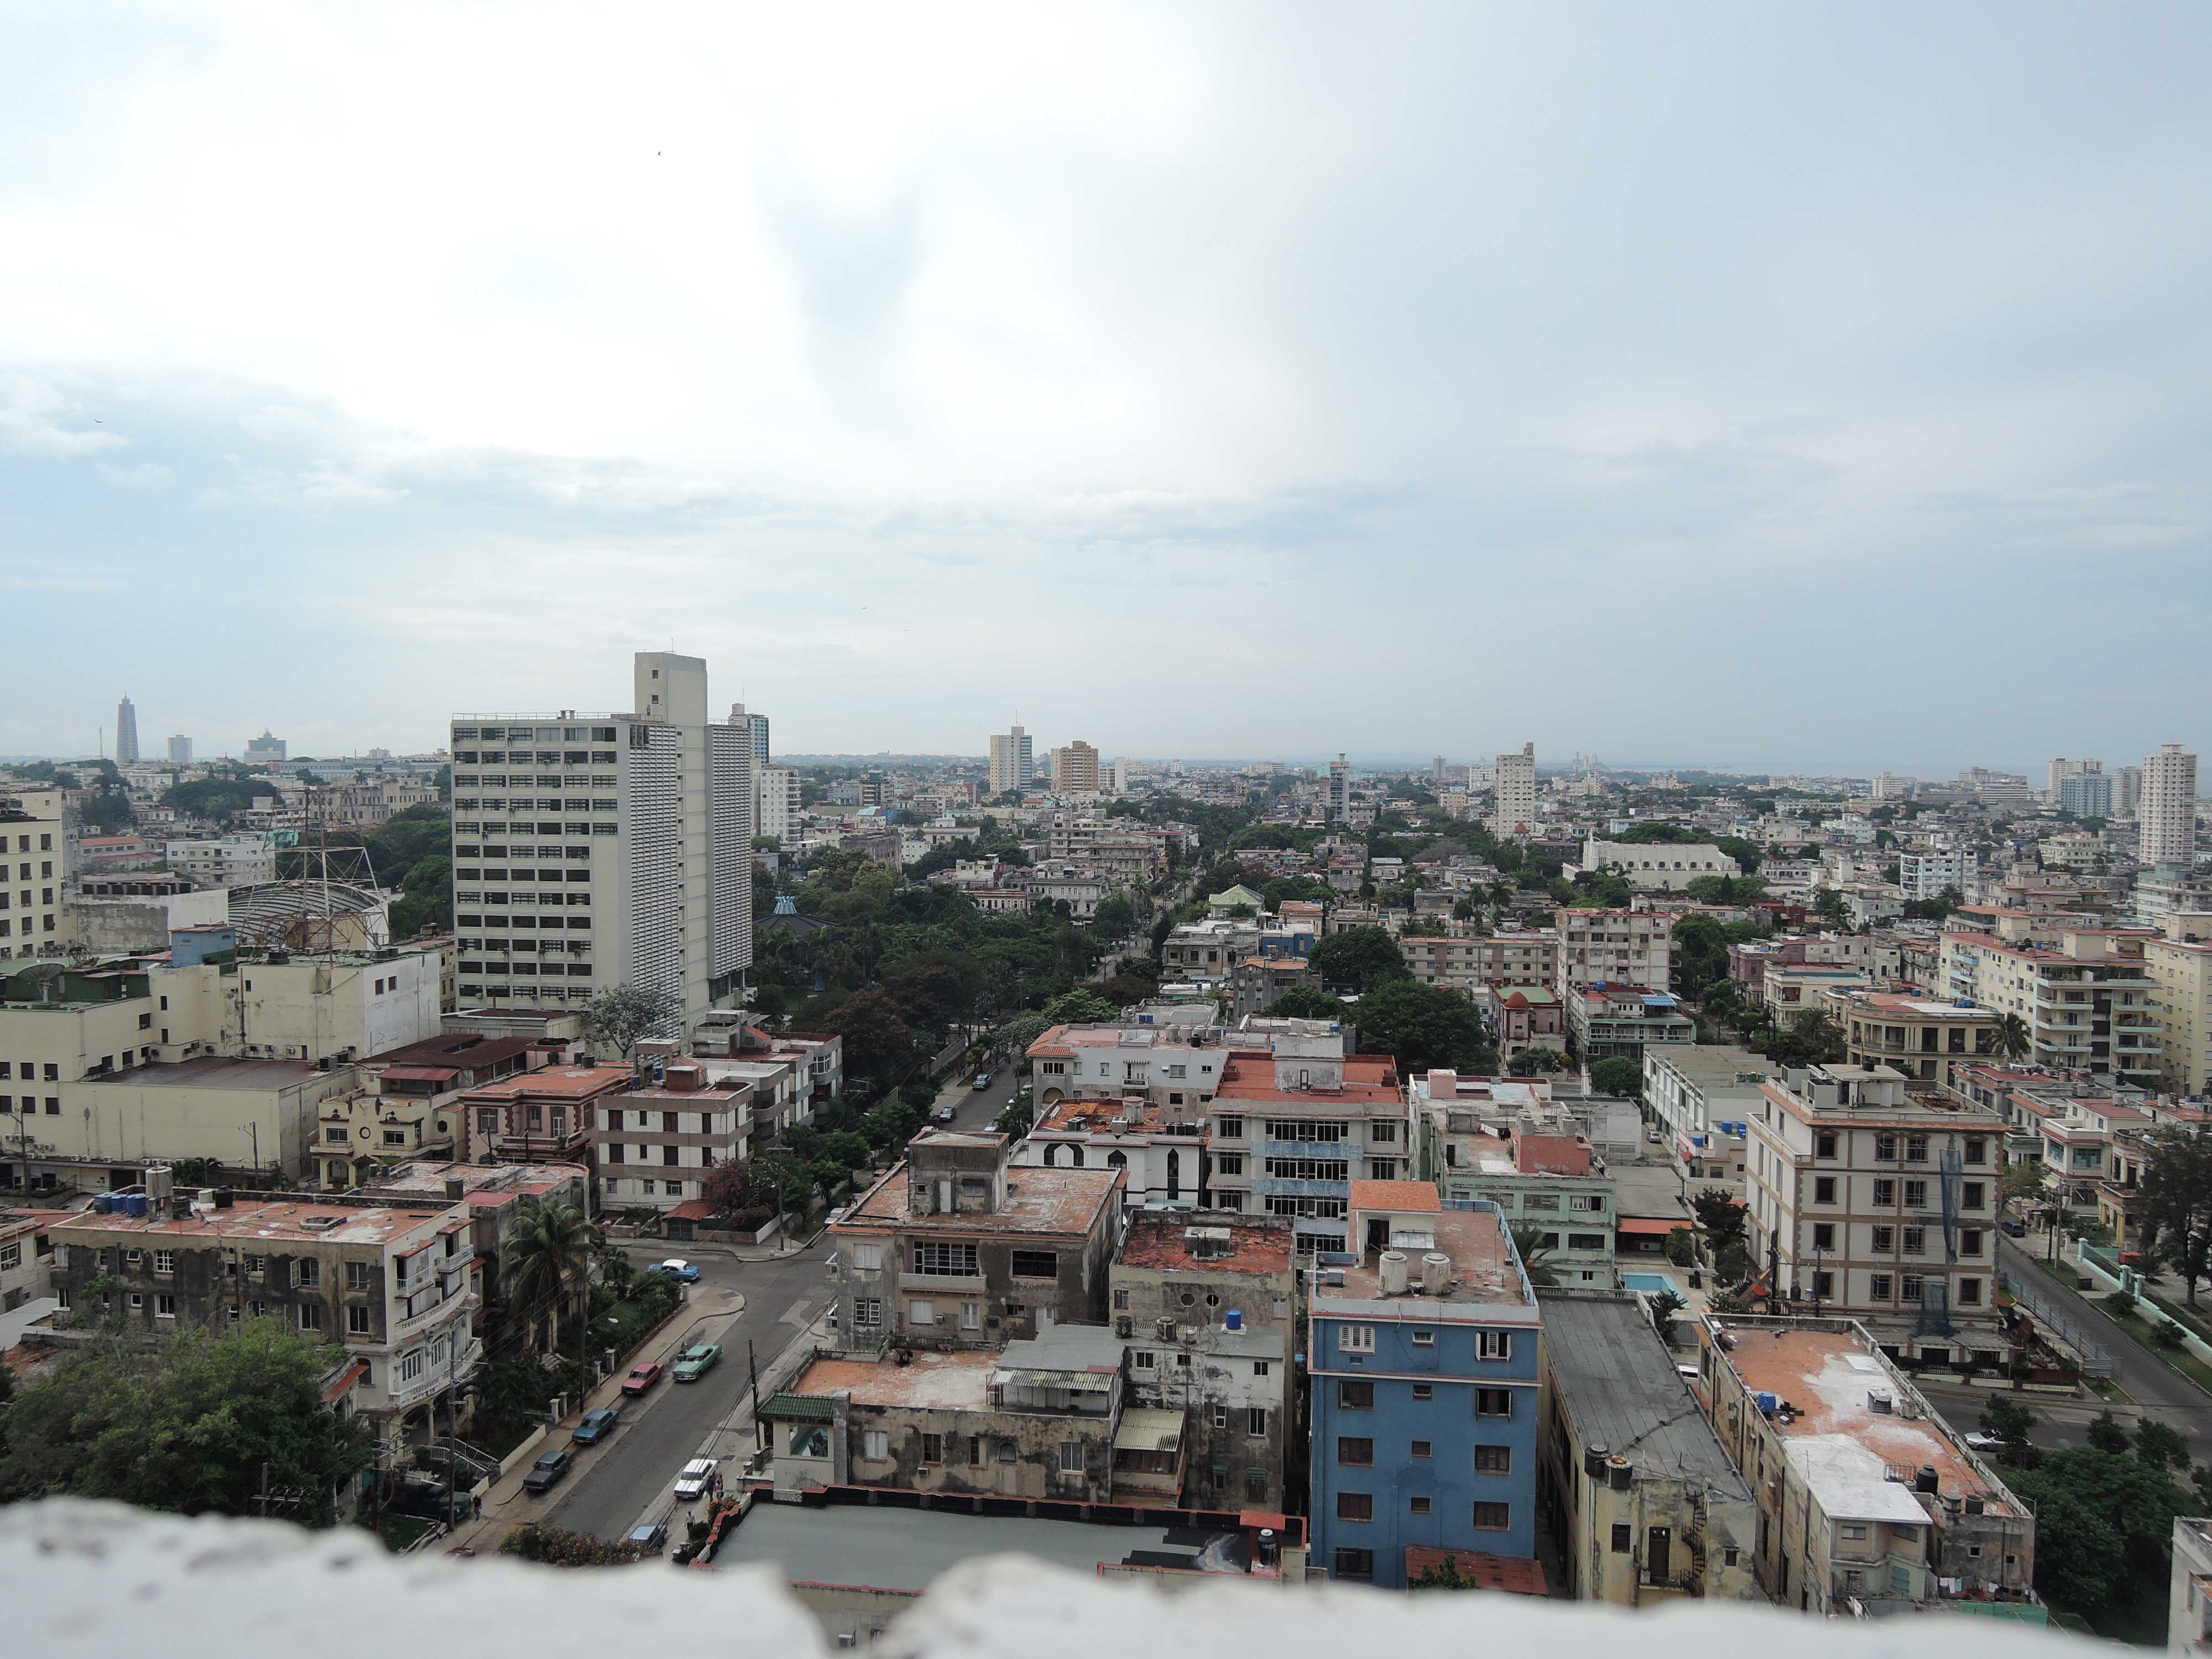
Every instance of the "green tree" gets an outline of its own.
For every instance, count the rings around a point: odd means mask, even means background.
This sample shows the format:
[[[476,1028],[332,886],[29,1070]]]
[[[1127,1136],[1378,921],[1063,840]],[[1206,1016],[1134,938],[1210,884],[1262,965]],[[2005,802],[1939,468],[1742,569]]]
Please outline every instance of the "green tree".
[[[1842,1060],[1847,1053],[1843,1030],[1836,1018],[1824,1009],[1807,1009],[1795,1013],[1788,1028],[1777,1032],[1763,1047],[1767,1058],[1785,1067],[1801,1067],[1818,1064],[1831,1064]]]
[[[1402,977],[1382,980],[1363,995],[1354,1013],[1362,1052],[1393,1054],[1402,1078],[1435,1068],[1486,1072],[1495,1065],[1496,1052],[1470,1000],[1458,992]]]
[[[2079,1611],[2094,1611],[2110,1603],[2140,1573],[2155,1572],[2162,1583],[2174,1518],[2192,1511],[2197,1499],[2164,1471],[2128,1456],[2126,1435],[2106,1415],[2091,1426],[2092,1444],[2045,1452],[2034,1468],[2011,1472],[2008,1483],[2034,1505],[2037,1517],[2036,1581],[2049,1600]]]
[[[1103,939],[1116,939],[1127,937],[1135,931],[1137,921],[1135,908],[1128,897],[1117,892],[1099,903],[1091,918],[1092,927]]]
[[[1995,1396],[1986,1402],[1980,1414],[1979,1425],[1983,1431],[1998,1437],[2010,1446],[2026,1445],[2037,1419],[2033,1411],[2024,1405],[2003,1396]]]
[[[2154,1469],[2186,1472],[2191,1462],[2187,1444],[2179,1432],[2166,1423],[2146,1418],[2137,1422],[2133,1453],[2137,1462]]]
[[[1997,1023],[1994,1037],[1995,1048],[1999,1056],[2008,1062],[2024,1060],[2032,1051],[2033,1045],[2031,1030],[2018,1013],[2005,1013]]]
[[[518,1201],[515,1229],[503,1249],[501,1265],[509,1299],[533,1323],[541,1313],[550,1315],[554,1347],[557,1352],[560,1319],[573,1308],[580,1315],[591,1261],[593,1229],[572,1206],[526,1195]],[[576,1318],[579,1361],[587,1331],[586,1320]]]
[[[602,1053],[611,1049],[623,1060],[631,1058],[638,1042],[648,1036],[674,1036],[681,1016],[681,1002],[675,994],[664,988],[619,983],[599,992],[586,1006],[580,1020],[584,1039]]]
[[[823,1021],[823,1030],[842,1037],[847,1072],[887,1084],[901,1072],[915,1054],[914,1034],[891,996],[882,988],[871,988],[851,997]]]
[[[1675,1321],[1686,1304],[1684,1298],[1678,1293],[1670,1290],[1658,1293],[1651,1298],[1649,1311],[1655,1329],[1665,1343],[1671,1346],[1676,1340]]]
[[[116,1499],[145,1508],[191,1514],[255,1515],[264,1476],[270,1491],[305,1495],[280,1512],[307,1524],[329,1524],[332,1495],[374,1462],[371,1433],[364,1419],[336,1415],[323,1401],[324,1389],[344,1352],[313,1334],[293,1331],[275,1319],[255,1319],[224,1331],[190,1330],[156,1346],[102,1341],[65,1359],[54,1375],[27,1385],[0,1416],[0,1503],[62,1495]]]
[[[1567,1056],[1554,1048],[1540,1045],[1528,1048],[1516,1054],[1509,1064],[1509,1072],[1517,1077],[1555,1074],[1566,1069],[1570,1063]]]
[[[1279,996],[1265,1012],[1270,1017],[1338,1020],[1350,1018],[1352,1012],[1348,1005],[1316,988],[1309,986],[1294,986]]]
[[[1524,1222],[1512,1224],[1510,1231],[1515,1249],[1532,1285],[1539,1287],[1557,1287],[1556,1250],[1547,1241],[1553,1235],[1536,1224]]]
[[[2086,1436],[2087,1445],[2100,1451],[2124,1456],[2130,1450],[2130,1442],[2124,1428],[2118,1422],[2108,1407],[2088,1426]]]
[[[2197,1283],[2212,1275],[2212,1135],[2201,1133],[2186,1137],[2164,1136],[2146,1161],[2133,1213],[2147,1258],[2183,1277],[2186,1302],[2196,1306]]]
[[[1391,935],[1379,927],[1358,927],[1328,934],[1315,945],[1307,959],[1325,986],[1342,986],[1363,994],[1386,981],[1408,977],[1403,956]]]
[[[1595,1060],[1589,1067],[1591,1088],[1600,1095],[1626,1098],[1640,1097],[1643,1069],[1636,1060],[1620,1056],[1613,1056]]]
[[[1812,910],[1820,921],[1831,927],[1841,926],[1848,917],[1848,905],[1844,895],[1837,889],[1823,887],[1814,896]]]
[[[1050,1024],[1087,1024],[1113,1023],[1120,1018],[1120,1007],[1087,990],[1078,988],[1055,998],[1046,1005],[1042,1013]]]

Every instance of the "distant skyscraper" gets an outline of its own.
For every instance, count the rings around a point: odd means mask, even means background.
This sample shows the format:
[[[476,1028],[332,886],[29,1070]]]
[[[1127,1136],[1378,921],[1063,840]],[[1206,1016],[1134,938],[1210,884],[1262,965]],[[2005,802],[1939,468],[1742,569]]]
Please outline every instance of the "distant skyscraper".
[[[1016,723],[1007,733],[993,735],[989,740],[990,790],[994,795],[1025,787],[1033,776],[1033,741],[1021,725]]]
[[[757,713],[748,713],[741,702],[732,705],[730,725],[748,727],[750,734],[750,744],[755,778],[769,765],[769,720],[766,715]]]
[[[2075,771],[2061,778],[2056,793],[2056,805],[2081,817],[2108,817],[2112,816],[2112,781],[2100,772]]]
[[[265,728],[260,738],[249,740],[245,747],[243,758],[249,764],[269,764],[280,763],[287,758],[287,744],[285,740],[275,738]]]
[[[1098,750],[1084,740],[1078,739],[1051,752],[1051,787],[1057,793],[1095,793],[1098,787]]]
[[[1519,754],[1499,754],[1496,769],[1496,803],[1491,825],[1492,835],[1500,838],[1527,834],[1535,824],[1535,763],[1533,743],[1527,743]]]
[[[2142,787],[2143,769],[2139,766],[2117,768],[2112,774],[2112,811],[2114,817],[2132,817],[2139,806]]]
[[[2144,865],[2187,866],[2193,863],[2195,847],[2194,819],[2197,790],[2197,756],[2185,751],[2179,744],[2165,744],[2156,754],[2146,757],[2142,765],[2142,781],[2137,814],[2139,830],[2138,860]]]
[[[193,741],[189,736],[178,735],[168,738],[167,744],[167,758],[170,763],[179,765],[190,765],[193,757]]]
[[[120,701],[117,713],[115,759],[118,765],[132,764],[141,759],[135,709],[131,699],[126,695]]]
[[[1330,764],[1327,816],[1329,822],[1342,822],[1349,816],[1351,770],[1346,754],[1340,753]]]

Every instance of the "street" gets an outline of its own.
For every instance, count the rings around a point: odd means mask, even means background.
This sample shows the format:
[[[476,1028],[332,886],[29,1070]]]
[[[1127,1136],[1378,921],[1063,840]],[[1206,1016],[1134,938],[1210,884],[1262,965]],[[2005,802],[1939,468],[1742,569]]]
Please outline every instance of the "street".
[[[624,1249],[636,1266],[680,1255],[702,1269],[684,1310],[641,1356],[668,1359],[693,1341],[720,1341],[725,1351],[720,1363],[696,1384],[665,1380],[641,1401],[625,1401],[623,1423],[602,1446],[585,1453],[581,1471],[546,1498],[519,1500],[544,1510],[532,1517],[605,1539],[619,1539],[642,1518],[667,1519],[676,1508],[671,1488],[684,1463],[697,1455],[713,1455],[741,1462],[753,1449],[746,1344],[753,1343],[763,1377],[787,1347],[803,1334],[830,1303],[826,1240],[796,1255],[766,1261],[739,1260],[723,1247],[649,1242]],[[732,1291],[744,1297],[742,1311],[732,1317]]]

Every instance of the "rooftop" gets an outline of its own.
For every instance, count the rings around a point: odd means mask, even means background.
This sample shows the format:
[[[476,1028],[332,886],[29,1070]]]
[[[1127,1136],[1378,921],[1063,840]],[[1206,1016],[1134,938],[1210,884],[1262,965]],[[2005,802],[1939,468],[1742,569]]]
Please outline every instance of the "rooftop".
[[[957,1212],[916,1216],[907,1210],[908,1164],[902,1161],[880,1177],[832,1229],[833,1234],[891,1229],[975,1234],[1018,1233],[1082,1237],[1090,1232],[1127,1177],[1125,1170],[1021,1166],[1006,1170],[1005,1201],[992,1214]],[[988,1148],[1001,1138],[990,1135],[939,1134],[928,1138],[936,1142]]]
[[[1992,1514],[2018,1515],[2008,1493],[1930,1418],[1903,1414],[1910,1400],[1880,1359],[1845,1328],[1775,1328],[1723,1322],[1736,1344],[1724,1357],[1751,1393],[1770,1393],[1790,1408],[1767,1419],[1832,1518],[1929,1521],[1905,1484],[1887,1479],[1889,1468],[1935,1468],[1942,1493],[1981,1496]],[[1893,1410],[1879,1413],[1869,1404],[1869,1394],[1890,1393]]]
[[[989,1409],[989,1382],[1002,1360],[999,1352],[985,1350],[934,1351],[915,1350],[908,1364],[900,1365],[890,1354],[876,1360],[819,1358],[786,1391],[793,1395],[821,1397],[844,1391],[858,1405],[981,1411]]]
[[[1215,1098],[1267,1102],[1327,1102],[1332,1103],[1395,1103],[1400,1098],[1395,1061],[1388,1055],[1359,1054],[1346,1056],[1342,1061],[1343,1082],[1341,1088],[1297,1090],[1277,1086],[1272,1056],[1240,1053],[1231,1055]]]
[[[588,1170],[580,1165],[559,1164],[484,1164],[432,1159],[402,1164],[380,1173],[368,1185],[368,1190],[379,1195],[444,1197],[448,1182],[459,1181],[464,1184],[465,1200],[473,1207],[489,1207],[514,1196],[541,1194],[588,1177]]]
[[[474,1068],[486,1066],[530,1054],[535,1043],[533,1039],[514,1036],[489,1036],[467,1032],[447,1033],[369,1055],[363,1064]]]
[[[81,1212],[67,1224],[69,1230],[133,1236],[153,1235],[165,1239],[312,1242],[356,1244],[380,1244],[418,1235],[431,1237],[455,1224],[453,1212],[369,1207],[287,1200],[267,1203],[239,1203],[232,1208],[198,1212],[185,1218]]]
[[[477,1085],[465,1097],[471,1102],[528,1097],[573,1099],[590,1098],[621,1087],[636,1074],[627,1066],[592,1066],[544,1068]]]
[[[1412,1291],[1387,1295],[1382,1285],[1380,1251],[1367,1249],[1355,1261],[1340,1264],[1327,1253],[1315,1258],[1319,1268],[1309,1279],[1313,1315],[1342,1316],[1384,1308],[1407,1317],[1445,1317],[1448,1310],[1534,1306],[1498,1212],[1487,1208],[1435,1212],[1431,1224],[1432,1244],[1419,1248],[1401,1244],[1410,1260]],[[1450,1257],[1449,1283],[1440,1297],[1420,1291],[1421,1257],[1431,1248]],[[1364,1218],[1358,1188],[1396,1188],[1423,1183],[1356,1182],[1350,1207],[1352,1228],[1358,1230]],[[1430,1208],[1437,1203],[1435,1188],[1428,1187]]]
[[[1173,1132],[1194,1137],[1204,1133],[1205,1109],[1198,1106],[1166,1107],[1139,1097],[1116,1099],[1068,1098],[1054,1103],[1039,1117],[1033,1132],[1139,1136]]]
[[[1584,1443],[1632,1459],[1639,1468],[1667,1476],[1688,1476],[1731,1498],[1748,1501],[1751,1492],[1723,1446],[1635,1294],[1626,1291],[1540,1290],[1546,1354],[1577,1433]]]
[[[204,1056],[177,1062],[149,1064],[122,1071],[88,1077],[83,1081],[131,1086],[208,1089],[284,1089],[323,1073],[316,1065],[303,1061]]]
[[[1289,1273],[1291,1265],[1292,1231],[1286,1224],[1267,1224],[1231,1215],[1193,1211],[1168,1214],[1139,1212],[1130,1220],[1115,1265],[1151,1271],[1258,1274]]]

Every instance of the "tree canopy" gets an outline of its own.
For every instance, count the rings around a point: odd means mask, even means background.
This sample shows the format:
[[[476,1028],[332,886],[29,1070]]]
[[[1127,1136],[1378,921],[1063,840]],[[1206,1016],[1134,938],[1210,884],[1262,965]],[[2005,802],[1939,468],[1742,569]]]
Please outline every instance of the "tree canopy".
[[[333,1492],[374,1461],[367,1421],[337,1416],[322,1402],[325,1385],[344,1352],[319,1337],[264,1317],[222,1332],[188,1330],[153,1348],[126,1340],[100,1342],[63,1362],[58,1372],[24,1388],[0,1417],[0,1502],[64,1494],[119,1499],[145,1508],[192,1514],[258,1515],[263,1485],[285,1498],[270,1513],[312,1524],[328,1524]]]
[[[1363,994],[1386,980],[1407,977],[1407,970],[1402,953],[1390,934],[1380,927],[1358,927],[1328,934],[1316,944],[1308,957],[1310,965],[1325,985],[1345,987]]]
[[[667,990],[634,984],[617,984],[598,992],[586,1006],[580,1022],[583,1038],[599,1049],[612,1048],[622,1059],[629,1059],[638,1042],[647,1036],[673,1035],[681,1013],[680,1000]]]
[[[2212,1275],[2212,1135],[2164,1138],[2146,1162],[2134,1212],[2147,1255],[2183,1278],[2186,1301],[2195,1306],[2198,1282]]]
[[[1643,1071],[1637,1060],[1614,1055],[1596,1060],[1589,1067],[1591,1086],[1598,1094],[1626,1098],[1640,1095]]]
[[[1384,980],[1363,994],[1354,1013],[1361,1052],[1392,1054],[1402,1078],[1437,1067],[1480,1073],[1494,1069],[1497,1054],[1471,1001],[1461,993],[1402,976]]]

